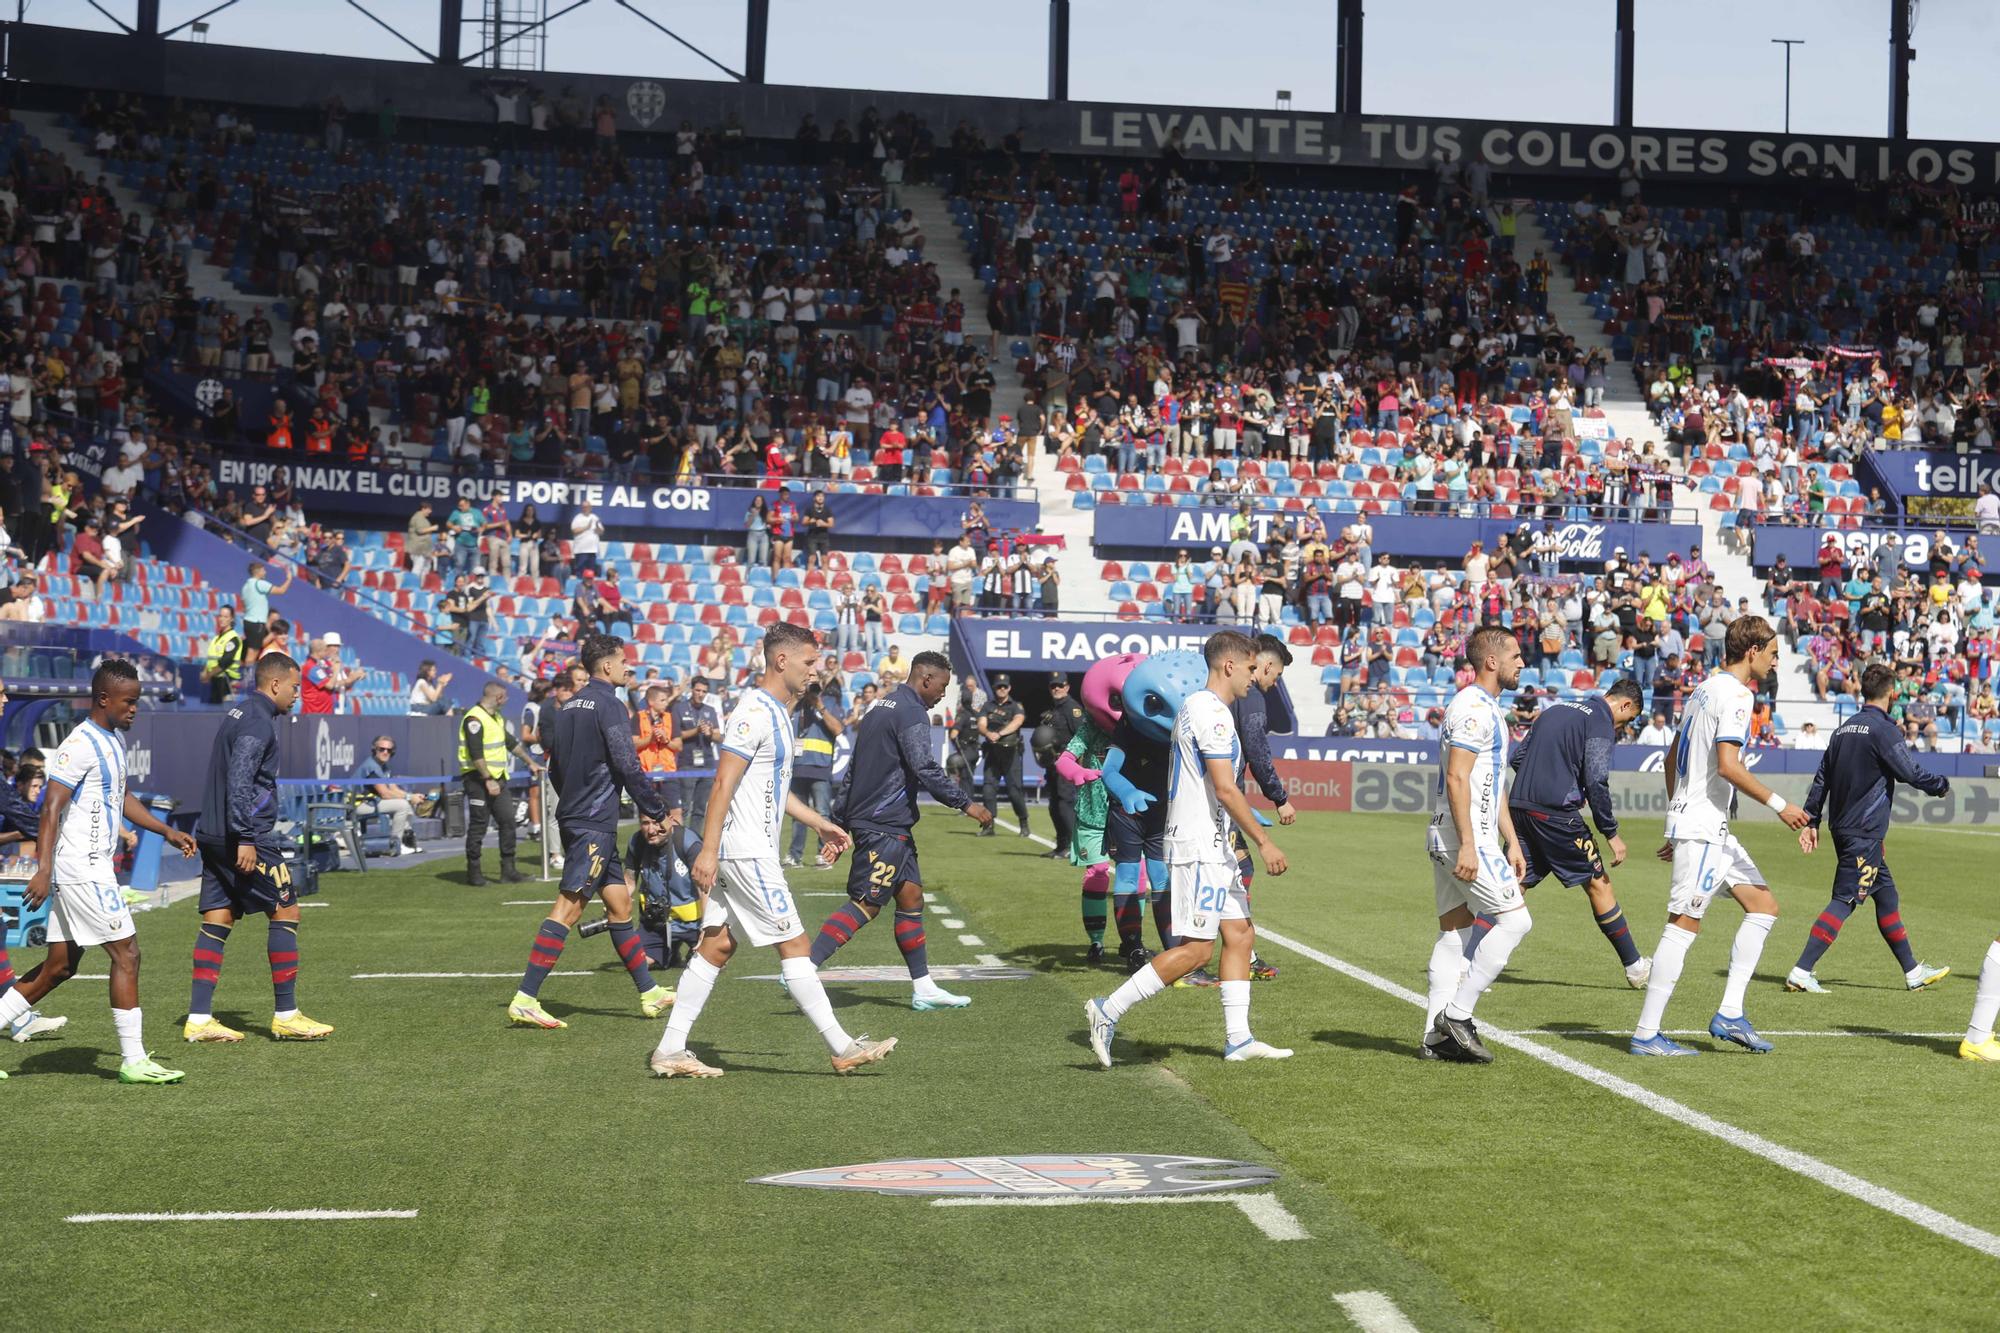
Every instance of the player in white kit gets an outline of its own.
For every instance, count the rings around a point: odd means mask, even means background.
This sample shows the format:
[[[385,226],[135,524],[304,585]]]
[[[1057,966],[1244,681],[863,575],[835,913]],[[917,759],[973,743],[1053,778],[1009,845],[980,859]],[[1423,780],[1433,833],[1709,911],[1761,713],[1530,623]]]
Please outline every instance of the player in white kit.
[[[795,703],[816,676],[819,649],[813,632],[784,621],[771,625],[763,641],[764,674],[729,715],[720,738],[717,769],[702,828],[702,846],[689,871],[702,903],[702,937],[686,968],[666,1030],[648,1065],[660,1077],[715,1077],[723,1073],[688,1052],[685,1040],[736,946],[736,931],[754,945],[776,947],[786,988],[829,1046],[834,1070],[843,1074],[883,1059],[895,1047],[895,1039],[850,1038],[835,1017],[810,956],[810,944],[785,880],[777,844],[784,814],[818,833],[828,856],[835,859],[851,845],[848,834],[790,793],[796,742],[792,720]]]
[[[1423,1059],[1487,1064],[1494,1057],[1479,1038],[1472,1016],[1480,995],[1492,984],[1532,924],[1519,881],[1526,871],[1505,795],[1510,730],[1498,695],[1518,687],[1523,661],[1520,645],[1512,633],[1495,625],[1476,629],[1465,648],[1475,681],[1459,691],[1447,708],[1439,745],[1439,771],[1426,845],[1433,865],[1438,931],[1428,969],[1427,1027],[1417,1055]],[[1477,912],[1495,922],[1466,965],[1464,950]]]
[[[130,729],[138,709],[140,690],[137,669],[123,659],[108,659],[92,674],[90,718],[77,726],[50,757],[37,841],[47,851],[24,891],[31,906],[50,900],[48,957],[0,999],[0,1028],[13,1022],[56,986],[74,975],[85,948],[100,945],[109,957],[111,1011],[121,1051],[120,1081],[129,1084],[177,1083],[184,1075],[156,1064],[144,1047],[138,993],[139,956],[133,920],[113,868],[123,821],[164,837],[186,857],[197,852],[192,835],[167,828],[126,791],[126,755],[122,733]]]
[[[1675,1056],[1699,1054],[1660,1033],[1665,1011],[1708,906],[1722,893],[1734,897],[1746,914],[1734,940],[1724,995],[1708,1029],[1712,1036],[1762,1054],[1772,1049],[1744,1015],[1744,996],[1779,909],[1764,877],[1730,829],[1739,793],[1769,807],[1795,832],[1809,823],[1805,810],[1769,790],[1742,763],[1757,686],[1774,670],[1780,650],[1774,629],[1760,616],[1741,616],[1728,626],[1724,667],[1704,680],[1690,696],[1665,769],[1669,806],[1661,858],[1673,863],[1668,915],[1630,1050],[1634,1055]]]
[[[1224,1060],[1288,1059],[1294,1052],[1254,1039],[1248,1023],[1254,931],[1231,837],[1231,821],[1256,846],[1270,876],[1284,875],[1288,863],[1257,821],[1240,786],[1242,752],[1230,707],[1249,690],[1258,650],[1248,636],[1224,630],[1208,638],[1202,652],[1209,671],[1206,687],[1188,695],[1177,714],[1171,751],[1165,838],[1173,930],[1182,943],[1156,954],[1109,997],[1085,1003],[1089,1042],[1101,1065],[1109,1069],[1117,1022],[1130,1007],[1168,988],[1209,959],[1218,932],[1222,939],[1219,986],[1225,1025]]]

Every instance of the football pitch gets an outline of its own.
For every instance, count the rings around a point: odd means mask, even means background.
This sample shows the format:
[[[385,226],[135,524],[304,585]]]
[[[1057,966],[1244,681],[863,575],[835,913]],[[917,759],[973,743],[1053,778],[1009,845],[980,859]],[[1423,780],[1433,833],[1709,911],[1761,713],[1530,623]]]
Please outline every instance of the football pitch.
[[[1076,872],[1020,838],[975,839],[968,823],[935,814],[919,826],[933,967],[1008,964],[1029,976],[952,984],[975,999],[966,1011],[912,1013],[905,981],[827,985],[845,1027],[902,1041],[885,1065],[842,1079],[775,980],[776,957],[744,947],[701,1018],[691,1045],[728,1076],[699,1083],[648,1079],[643,1061],[658,1034],[604,937],[572,940],[542,998],[567,1031],[509,1029],[503,1012],[552,886],[464,884],[458,865],[331,876],[303,922],[301,1005],[339,1030],[322,1045],[276,1044],[263,1035],[271,1000],[259,921],[235,931],[216,1001],[218,1018],[251,1034],[233,1048],[179,1042],[196,916],[190,903],[139,916],[148,1035],[162,1061],[189,1072],[175,1088],[121,1087],[102,981],[73,980],[44,1006],[73,1020],[57,1039],[0,1046],[0,1103],[11,1131],[0,1176],[9,1247],[4,1319],[13,1327],[508,1328],[623,1323],[742,1328],[1323,1327],[1335,1329],[1965,1327],[1987,1324],[2000,1251],[1999,1071],[1953,1059],[1981,959],[2000,922],[1986,876],[1992,841],[1970,832],[1898,830],[1889,846],[1918,956],[1956,971],[1928,992],[1909,994],[1865,907],[1818,969],[1830,995],[1786,994],[1780,985],[1827,893],[1831,851],[1805,859],[1775,821],[1752,814],[1739,830],[1782,904],[1747,1010],[1778,1048],[1761,1058],[1706,1037],[1740,910],[1713,908],[1667,1017],[1702,1058],[1647,1062],[1624,1053],[1639,1004],[1578,893],[1548,882],[1529,895],[1536,926],[1478,1013],[1498,1058],[1486,1068],[1416,1061],[1423,970],[1436,927],[1419,817],[1310,815],[1276,834],[1294,869],[1254,888],[1261,952],[1282,974],[1253,988],[1256,1034],[1298,1052],[1290,1062],[1224,1064],[1216,993],[1170,990],[1125,1017],[1113,1070],[1098,1069],[1082,1035],[1082,1002],[1123,975],[1084,966]],[[773,1174],[887,1161],[1041,1155],[1217,1157],[1271,1167],[1276,1179],[1138,1205],[1004,1206],[750,1183]],[[1642,950],[1658,939],[1667,883],[1655,823],[1627,826],[1635,859],[1614,875]],[[89,1215],[276,1211],[398,1214],[333,1220],[65,1220]],[[841,901],[845,868],[792,874],[809,931]],[[832,966],[901,966],[887,921],[859,934]]]

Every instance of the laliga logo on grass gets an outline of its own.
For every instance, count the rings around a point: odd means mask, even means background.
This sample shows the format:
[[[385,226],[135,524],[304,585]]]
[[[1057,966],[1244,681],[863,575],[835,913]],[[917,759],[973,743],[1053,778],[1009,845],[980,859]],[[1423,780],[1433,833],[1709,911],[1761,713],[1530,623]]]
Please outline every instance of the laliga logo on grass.
[[[629,112],[642,128],[647,128],[660,119],[666,104],[666,93],[661,85],[652,81],[640,81],[629,85],[625,101]]]
[[[336,765],[343,772],[352,768],[356,749],[351,741],[333,737],[329,722],[322,720],[317,725],[314,747],[315,777],[322,780],[333,778]]]

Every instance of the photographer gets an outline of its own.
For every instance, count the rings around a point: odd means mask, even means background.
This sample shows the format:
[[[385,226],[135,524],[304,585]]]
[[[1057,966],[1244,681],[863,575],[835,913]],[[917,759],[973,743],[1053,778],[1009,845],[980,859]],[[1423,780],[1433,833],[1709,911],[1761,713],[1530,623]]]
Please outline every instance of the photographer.
[[[983,805],[990,810],[996,807],[996,785],[1004,774],[1010,804],[1019,823],[1019,837],[1031,837],[1022,777],[1023,729],[1026,711],[1013,698],[1010,678],[1002,674],[993,678],[994,696],[979,713],[977,726],[984,768]],[[987,825],[979,836],[994,836],[993,826]]]
[[[796,708],[794,722],[797,746],[790,791],[822,817],[830,814],[835,744],[847,729],[826,700],[821,682],[816,681],[807,687]],[[794,819],[785,866],[801,867],[807,827]]]

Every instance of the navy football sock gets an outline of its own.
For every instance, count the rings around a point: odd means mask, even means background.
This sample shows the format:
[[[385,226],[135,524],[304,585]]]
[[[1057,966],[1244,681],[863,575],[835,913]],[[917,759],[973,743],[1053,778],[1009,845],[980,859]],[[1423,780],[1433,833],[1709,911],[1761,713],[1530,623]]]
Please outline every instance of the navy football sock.
[[[1139,862],[1114,864],[1113,906],[1119,938],[1120,954],[1129,953],[1142,944],[1143,906],[1141,902],[1138,885],[1140,869]]]
[[[815,940],[810,955],[815,968],[822,965],[872,919],[856,904],[851,902],[843,905],[829,916]]]
[[[519,987],[520,993],[532,998],[537,996],[541,985],[555,966],[566,943],[570,928],[548,917],[540,926],[531,949],[530,961]]]
[[[296,981],[299,969],[298,922],[271,920],[267,932],[267,953],[271,970],[275,1012],[285,1014],[296,1010]]]
[[[1598,927],[1617,951],[1621,964],[1628,967],[1640,961],[1640,954],[1633,941],[1621,907],[1615,903],[1606,913],[1593,913]]]
[[[609,932],[614,949],[642,995],[654,989],[656,984],[650,972],[649,961],[636,925],[629,920],[624,922],[612,921],[609,926]]]
[[[911,979],[916,982],[929,976],[922,909],[912,911],[897,910],[894,914],[894,931],[897,944],[903,955]]]
[[[1891,885],[1874,896],[1879,930],[1894,954],[1898,964],[1906,974],[1917,966],[1917,961],[1901,919],[1899,892]]]
[[[1836,899],[1830,901],[1810,929],[1808,940],[1795,966],[1799,970],[1810,972],[1833,944],[1842,927],[1854,909],[1854,905]]]
[[[1495,926],[1495,919],[1483,915],[1477,915],[1466,934],[1463,956],[1469,963],[1476,952],[1479,945]]]
[[[199,928],[193,955],[192,989],[189,1010],[190,1015],[212,1015],[213,996],[217,986],[227,940],[233,929],[229,926],[204,923]]]

